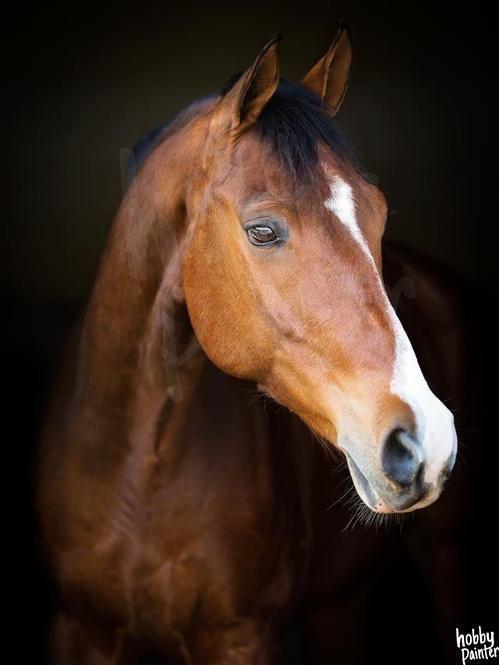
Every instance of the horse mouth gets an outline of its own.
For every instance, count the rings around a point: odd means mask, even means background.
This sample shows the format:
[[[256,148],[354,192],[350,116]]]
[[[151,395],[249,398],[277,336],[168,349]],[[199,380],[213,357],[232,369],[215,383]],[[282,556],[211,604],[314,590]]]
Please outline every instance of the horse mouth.
[[[426,507],[432,503],[439,497],[441,490],[425,484],[418,491],[416,495],[402,493],[398,495],[391,496],[385,500],[373,487],[366,476],[361,470],[350,454],[344,450],[346,456],[349,469],[355,488],[360,498],[367,506],[371,510],[378,513],[388,514],[397,513],[406,513]]]
[[[349,453],[345,451],[346,456],[349,469],[355,488],[363,502],[373,511],[379,512],[380,508],[384,507],[384,503],[380,499],[364,474],[355,462]]]

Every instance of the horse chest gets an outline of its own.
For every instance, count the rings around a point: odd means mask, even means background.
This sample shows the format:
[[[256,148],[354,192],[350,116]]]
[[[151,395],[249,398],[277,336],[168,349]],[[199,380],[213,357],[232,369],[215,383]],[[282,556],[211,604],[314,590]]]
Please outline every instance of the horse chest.
[[[174,473],[170,454],[157,468],[154,492],[149,498],[149,518],[147,528],[142,534],[141,558],[135,575],[138,605],[163,607],[160,616],[171,615],[173,623],[211,622],[214,616],[227,623],[259,606],[262,613],[284,607],[291,602],[302,565],[305,528],[302,501],[296,477],[286,476],[286,467],[294,467],[289,452],[276,461],[271,439],[256,427],[226,418],[217,424],[205,422],[206,411],[194,409],[180,436],[184,448],[175,458]]]
[[[159,460],[152,466],[131,455],[118,475],[114,495],[121,499],[108,507],[95,533],[91,558],[86,550],[80,558],[74,550],[66,561],[70,576],[68,587],[75,581],[80,598],[98,612],[103,607],[111,622],[165,651],[179,651],[178,637],[204,631],[208,625],[226,626],[236,624],[244,617],[256,615],[260,619],[286,610],[297,596],[306,558],[307,527],[294,444],[275,427],[271,433],[261,406],[241,410],[235,403],[225,415],[214,413],[210,400],[199,399],[199,394],[174,438],[167,426],[159,446]],[[128,468],[143,480],[140,491],[131,492],[128,502],[123,502],[123,488],[130,485],[127,479]],[[137,474],[137,464],[145,467]]]

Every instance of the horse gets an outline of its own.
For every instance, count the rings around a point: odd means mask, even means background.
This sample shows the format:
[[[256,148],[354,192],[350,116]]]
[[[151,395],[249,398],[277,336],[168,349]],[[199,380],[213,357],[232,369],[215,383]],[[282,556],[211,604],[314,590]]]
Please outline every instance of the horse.
[[[356,491],[368,515],[382,519],[425,508],[438,499],[454,464],[458,444],[452,413],[429,388],[409,339],[389,299],[382,277],[382,240],[388,208],[382,192],[365,177],[335,121],[349,82],[352,51],[348,28],[342,27],[326,53],[298,84],[279,77],[278,34],[270,39],[247,70],[230,80],[220,92],[194,102],[161,131],[128,188],[111,229],[87,309],[66,350],[41,441],[37,499],[45,551],[58,588],[60,606],[54,629],[54,661],[81,665],[130,664],[155,653],[169,663],[213,665],[264,665],[281,661],[283,630],[309,588],[319,550],[311,544],[326,506],[316,509],[318,488],[334,484],[317,459],[315,438],[327,452],[344,458]],[[280,407],[267,413],[267,396]]]

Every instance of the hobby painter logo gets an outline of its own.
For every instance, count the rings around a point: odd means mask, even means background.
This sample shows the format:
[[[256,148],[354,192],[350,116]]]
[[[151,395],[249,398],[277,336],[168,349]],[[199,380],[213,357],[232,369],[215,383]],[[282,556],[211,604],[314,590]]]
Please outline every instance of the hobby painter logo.
[[[458,628],[456,628],[456,644],[461,653],[462,664],[464,665],[469,662],[484,661],[498,658],[499,654],[499,646],[495,646],[495,639],[493,631],[483,631],[480,625],[478,629],[472,628],[472,631],[467,633],[460,633]]]

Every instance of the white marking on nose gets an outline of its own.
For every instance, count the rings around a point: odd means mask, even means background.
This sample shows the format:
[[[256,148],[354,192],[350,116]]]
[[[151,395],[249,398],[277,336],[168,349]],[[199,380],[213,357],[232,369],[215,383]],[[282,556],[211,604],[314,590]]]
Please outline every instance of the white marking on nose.
[[[395,358],[389,390],[410,406],[415,416],[418,436],[428,457],[427,471],[425,475],[425,482],[435,483],[443,465],[456,447],[456,438],[452,414],[431,391],[421,370],[411,343],[386,294],[385,288],[367,243],[358,224],[351,186],[337,175],[331,178],[331,196],[324,202],[326,206],[348,230],[361,249],[373,269],[374,275],[380,287],[380,292],[391,326],[395,341]]]

